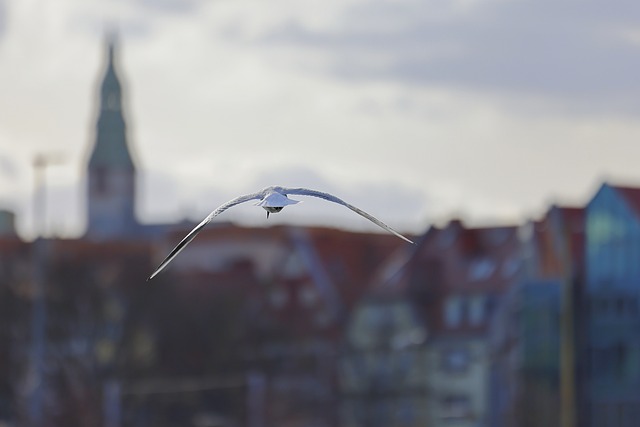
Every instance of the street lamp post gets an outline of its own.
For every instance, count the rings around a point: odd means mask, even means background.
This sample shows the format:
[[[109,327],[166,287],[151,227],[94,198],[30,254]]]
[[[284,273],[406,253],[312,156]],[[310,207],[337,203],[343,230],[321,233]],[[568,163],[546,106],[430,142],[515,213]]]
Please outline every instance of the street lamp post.
[[[45,343],[46,305],[44,290],[46,254],[46,248],[44,239],[46,231],[45,190],[46,167],[52,164],[62,163],[61,156],[56,154],[45,154],[39,153],[34,158],[33,163],[35,179],[34,202],[34,219],[36,238],[34,242],[33,295],[32,317],[31,324],[31,342],[29,356],[29,368],[27,380],[28,410],[29,425],[36,427],[42,425],[42,406],[44,386],[42,375]]]
[[[63,163],[64,159],[62,155],[58,153],[39,153],[34,156],[33,163],[35,183],[34,196],[34,231],[37,237],[46,237],[47,233],[46,208],[46,170],[48,166],[59,164]]]

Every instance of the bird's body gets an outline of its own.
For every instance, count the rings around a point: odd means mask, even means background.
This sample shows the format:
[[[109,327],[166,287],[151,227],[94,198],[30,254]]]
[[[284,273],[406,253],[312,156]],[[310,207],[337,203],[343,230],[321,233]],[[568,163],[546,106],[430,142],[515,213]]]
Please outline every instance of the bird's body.
[[[200,231],[205,226],[214,218],[231,207],[252,200],[259,200],[254,204],[266,210],[268,219],[270,213],[278,213],[286,206],[299,203],[299,201],[290,199],[287,195],[298,195],[315,197],[343,205],[367,219],[382,228],[394,234],[400,238],[410,243],[414,243],[378,219],[356,207],[331,194],[304,188],[289,188],[277,186],[269,186],[255,193],[240,196],[225,203],[213,211],[188,234],[180,242],[169,254],[147,280],[151,279],[164,269],[169,262],[178,255],[178,254]]]
[[[281,187],[269,187],[265,189],[264,188],[265,194],[260,201],[254,204],[262,207],[267,211],[267,219],[270,213],[277,213],[281,211],[285,206],[298,203],[300,202],[295,200],[290,199],[282,192],[283,188]]]

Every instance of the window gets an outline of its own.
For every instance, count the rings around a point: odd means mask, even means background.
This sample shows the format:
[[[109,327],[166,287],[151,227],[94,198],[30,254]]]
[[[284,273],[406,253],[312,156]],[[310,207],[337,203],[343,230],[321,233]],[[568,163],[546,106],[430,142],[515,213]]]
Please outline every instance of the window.
[[[464,347],[458,347],[454,348],[449,348],[444,350],[442,354],[442,366],[445,371],[452,373],[456,373],[463,372],[467,370],[470,364],[470,354],[468,349]]]
[[[477,259],[472,261],[469,267],[469,279],[476,281],[485,280],[489,278],[493,273],[495,269],[495,263],[489,259],[486,258]]]
[[[592,348],[590,352],[591,356],[590,364],[592,377],[601,380],[624,382],[628,381],[631,382],[636,381],[639,375],[637,368],[638,351],[624,342],[620,342],[606,347]]]
[[[450,328],[455,328],[459,326],[464,322],[468,322],[471,326],[478,326],[483,324],[487,320],[488,299],[485,295],[463,296],[450,296],[445,302],[444,307],[444,317],[445,325]]]
[[[455,327],[460,325],[462,320],[463,310],[463,301],[461,297],[457,296],[447,298],[445,305],[445,323],[447,327]]]

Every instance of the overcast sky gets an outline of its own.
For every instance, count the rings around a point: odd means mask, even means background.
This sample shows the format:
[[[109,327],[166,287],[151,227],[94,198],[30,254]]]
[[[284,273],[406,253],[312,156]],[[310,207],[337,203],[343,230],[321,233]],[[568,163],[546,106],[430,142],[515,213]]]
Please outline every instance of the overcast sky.
[[[139,166],[139,216],[143,222],[166,222],[184,218],[199,219],[227,199],[272,184],[312,187],[334,193],[372,213],[400,231],[414,233],[458,215],[473,224],[515,222],[540,215],[551,202],[585,204],[603,180],[640,186],[640,1],[630,0],[339,0],[0,0],[0,206],[17,211],[22,235],[32,234],[33,176],[30,159],[38,151],[63,153],[66,163],[48,169],[49,227],[59,233],[77,236],[85,227],[83,172],[95,125],[97,87],[105,63],[104,30],[117,27],[120,37],[118,69],[125,84],[129,138]],[[269,223],[320,223],[370,230],[365,221],[343,208],[309,200],[270,218]],[[227,220],[266,225],[263,211],[251,206],[225,213]]]

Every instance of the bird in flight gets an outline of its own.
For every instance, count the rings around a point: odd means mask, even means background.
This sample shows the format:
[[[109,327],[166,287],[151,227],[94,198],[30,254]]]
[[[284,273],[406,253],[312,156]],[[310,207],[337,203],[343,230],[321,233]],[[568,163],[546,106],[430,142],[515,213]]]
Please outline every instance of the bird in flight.
[[[299,203],[299,201],[290,199],[287,195],[296,195],[316,197],[342,205],[348,208],[382,228],[394,234],[400,238],[408,242],[413,244],[413,242],[370,214],[348,203],[337,197],[327,193],[304,188],[289,188],[277,186],[271,186],[254,193],[240,196],[229,201],[220,206],[213,211],[182,239],[178,244],[167,256],[147,280],[151,280],[159,273],[177,256],[212,219],[231,207],[252,200],[259,200],[254,204],[266,210],[267,219],[271,213],[278,213],[286,206]]]

